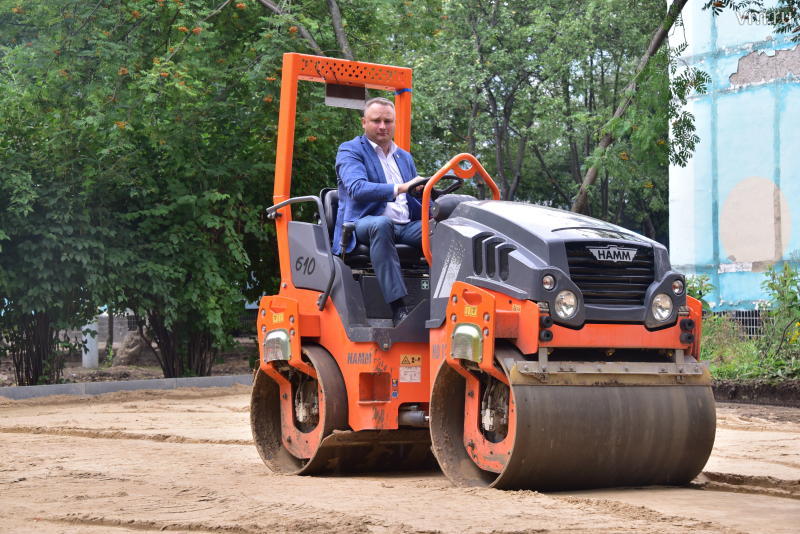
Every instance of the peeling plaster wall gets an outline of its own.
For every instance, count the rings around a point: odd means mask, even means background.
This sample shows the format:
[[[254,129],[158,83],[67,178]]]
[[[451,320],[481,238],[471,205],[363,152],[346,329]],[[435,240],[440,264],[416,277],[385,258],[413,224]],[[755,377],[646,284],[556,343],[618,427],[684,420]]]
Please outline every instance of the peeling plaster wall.
[[[684,28],[677,29],[670,37],[671,46],[688,43],[682,59],[683,64],[705,70],[712,79],[708,94],[694,96],[685,108],[694,115],[700,142],[687,167],[670,167],[670,242],[673,267],[688,273],[708,274],[717,290],[709,299],[714,309],[753,309],[764,296],[760,286],[766,269],[777,262],[786,261],[800,263],[800,46],[781,35],[773,35],[773,26],[747,21],[728,11],[717,17],[702,9],[702,2],[690,2],[684,10]]]
[[[740,58],[736,72],[730,76],[729,80],[732,86],[740,86],[748,84],[771,82],[791,75],[800,76],[800,46],[796,46],[792,49],[755,51]]]

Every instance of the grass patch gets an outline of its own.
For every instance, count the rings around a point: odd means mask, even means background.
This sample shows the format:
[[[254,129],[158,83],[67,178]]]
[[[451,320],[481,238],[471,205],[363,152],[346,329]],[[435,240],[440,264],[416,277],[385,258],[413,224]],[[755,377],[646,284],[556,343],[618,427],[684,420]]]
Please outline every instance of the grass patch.
[[[789,262],[783,262],[767,270],[761,285],[766,299],[760,310],[762,325],[762,335],[757,339],[747,338],[733,319],[722,315],[704,317],[701,349],[701,358],[710,362],[712,377],[719,379],[766,379],[776,381],[800,378],[800,268]],[[687,278],[687,293],[702,301],[704,311],[710,311],[708,304],[703,298],[714,289],[706,274]]]
[[[742,332],[738,324],[733,319],[723,316],[707,316],[703,322],[703,335],[701,349],[701,358],[710,362],[710,369],[713,377],[717,379],[760,379],[781,380],[795,378],[800,378],[800,360],[795,357],[779,355],[768,349],[766,340],[748,339]]]

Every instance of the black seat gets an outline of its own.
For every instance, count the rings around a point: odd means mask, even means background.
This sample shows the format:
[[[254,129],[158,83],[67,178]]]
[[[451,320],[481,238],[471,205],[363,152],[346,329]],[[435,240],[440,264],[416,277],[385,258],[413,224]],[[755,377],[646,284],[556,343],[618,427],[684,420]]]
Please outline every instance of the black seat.
[[[325,188],[319,193],[323,203],[324,214],[329,232],[329,236],[331,240],[333,239],[338,211],[338,201],[339,199],[338,190],[333,188]],[[419,248],[397,243],[396,247],[401,266],[407,268],[425,265],[425,261]],[[367,267],[370,263],[369,252],[369,247],[361,243],[357,243],[355,248],[350,252],[345,255],[345,263],[351,267],[360,268]]]
[[[437,198],[434,202],[431,213],[432,217],[438,222],[439,222],[448,218],[460,203],[470,201],[475,201],[478,199],[472,195],[456,194],[446,194]]]

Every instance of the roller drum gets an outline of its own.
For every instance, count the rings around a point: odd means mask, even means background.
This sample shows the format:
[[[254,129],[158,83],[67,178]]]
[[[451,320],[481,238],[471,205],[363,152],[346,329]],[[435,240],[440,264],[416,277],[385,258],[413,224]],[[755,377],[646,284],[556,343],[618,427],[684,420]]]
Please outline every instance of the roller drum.
[[[321,347],[314,345],[303,345],[303,353],[317,374],[317,385],[320,408],[320,419],[315,428],[304,433],[297,430],[295,436],[313,436],[311,449],[305,457],[298,457],[286,447],[281,418],[281,391],[278,383],[261,370],[256,372],[251,397],[251,428],[256,447],[264,463],[275,473],[306,475],[318,474],[431,469],[436,465],[430,449],[430,437],[427,429],[373,430],[355,432],[347,428],[347,395],[342,375],[333,357]]]
[[[463,443],[465,379],[447,365],[443,365],[434,384],[431,405],[431,430],[434,452],[445,474],[458,485],[487,486],[504,489],[569,490],[587,488],[650,485],[683,485],[700,473],[710,454],[715,436],[715,404],[709,385],[611,385],[592,386],[558,385],[511,385],[511,398],[514,403],[516,422],[510,454],[500,473],[480,469],[470,457]]]

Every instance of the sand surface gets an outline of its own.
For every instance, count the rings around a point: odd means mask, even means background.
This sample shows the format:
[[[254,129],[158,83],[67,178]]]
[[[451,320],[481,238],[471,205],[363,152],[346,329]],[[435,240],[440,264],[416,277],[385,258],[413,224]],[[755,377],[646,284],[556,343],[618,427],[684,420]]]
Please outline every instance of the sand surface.
[[[261,461],[251,441],[249,425],[249,387],[239,386],[232,388],[121,392],[94,397],[53,397],[22,401],[0,400],[0,532],[75,533],[155,532],[160,531],[254,533],[258,532],[393,533],[439,532],[454,533],[590,532],[666,533],[673,532],[800,532],[800,409],[724,404],[718,405],[718,432],[715,448],[703,474],[688,488],[638,488],[543,494],[530,491],[505,492],[496,490],[455,488],[438,472],[340,477],[297,477],[272,475]]]

